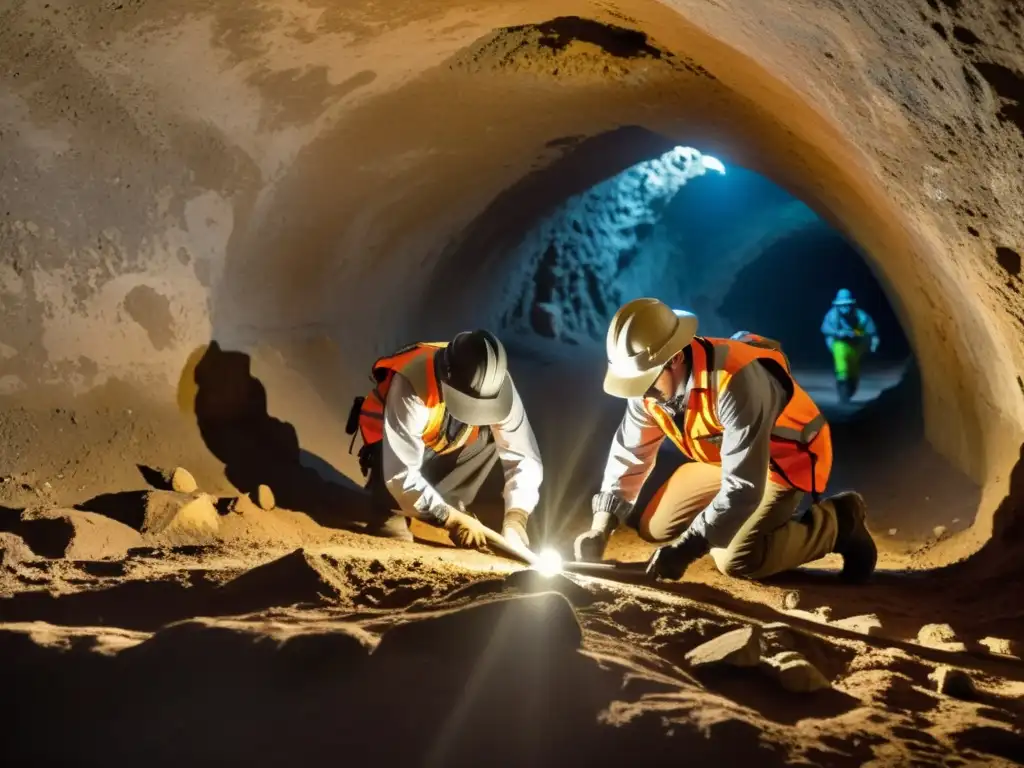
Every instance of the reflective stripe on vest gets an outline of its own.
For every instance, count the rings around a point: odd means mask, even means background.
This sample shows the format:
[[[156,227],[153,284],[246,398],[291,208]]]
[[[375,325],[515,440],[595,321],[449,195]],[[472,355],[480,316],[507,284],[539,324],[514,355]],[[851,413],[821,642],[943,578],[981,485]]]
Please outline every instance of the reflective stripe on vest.
[[[691,460],[721,465],[720,446],[724,430],[717,416],[718,398],[728,387],[734,375],[745,366],[756,361],[773,361],[782,373],[790,377],[786,385],[791,395],[771,432],[771,479],[780,485],[797,488],[816,495],[825,489],[832,465],[831,437],[827,421],[807,394],[791,376],[787,358],[780,350],[758,347],[739,341],[696,337],[690,346],[692,365],[691,375],[692,383],[685,409],[674,419],[664,407],[652,398],[644,398],[644,408],[671,441]]]
[[[437,353],[447,346],[447,342],[424,342],[407,346],[391,355],[378,359],[372,367],[372,378],[377,383],[367,396],[360,411],[359,426],[364,445],[371,445],[383,439],[384,406],[394,375],[401,375],[409,381],[414,391],[430,411],[428,421],[421,436],[426,447],[438,454],[449,453],[463,447],[477,437],[480,428],[466,425],[452,419],[444,405],[436,369]]]

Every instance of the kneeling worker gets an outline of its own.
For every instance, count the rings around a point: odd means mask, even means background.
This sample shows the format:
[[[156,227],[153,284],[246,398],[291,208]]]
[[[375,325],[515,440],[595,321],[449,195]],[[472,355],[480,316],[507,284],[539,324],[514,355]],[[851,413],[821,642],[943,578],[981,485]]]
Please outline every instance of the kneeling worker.
[[[519,395],[507,370],[507,353],[499,340],[486,330],[459,333],[450,343],[416,343],[376,361],[371,371],[375,386],[366,398],[357,399],[353,409],[364,444],[359,455],[376,517],[367,531],[376,535],[410,541],[409,518],[414,517],[432,525],[446,528],[457,545],[477,548],[486,545],[483,524],[465,511],[500,458],[505,473],[503,536],[514,546],[528,548],[527,521],[538,502],[543,469],[536,441]],[[348,431],[355,431],[352,417]]]
[[[850,492],[819,500],[831,472],[832,450],[829,426],[809,396],[793,379],[785,355],[767,340],[750,334],[744,340],[696,337],[697,317],[673,310],[656,299],[644,298],[626,303],[614,316],[607,335],[608,368],[604,384],[605,392],[627,400],[626,412],[613,441],[600,492],[593,497],[593,526],[574,542],[577,560],[601,559],[607,539],[618,523],[632,523],[646,540],[665,544],[650,557],[648,573],[660,578],[679,579],[693,562],[709,552],[723,574],[752,579],[763,579],[836,552],[843,556],[842,578],[854,582],[866,581],[876,567],[877,549],[865,525],[865,503],[859,494]],[[640,511],[634,508],[666,435],[688,459]],[[814,503],[800,516],[794,516],[805,494],[810,493]]]

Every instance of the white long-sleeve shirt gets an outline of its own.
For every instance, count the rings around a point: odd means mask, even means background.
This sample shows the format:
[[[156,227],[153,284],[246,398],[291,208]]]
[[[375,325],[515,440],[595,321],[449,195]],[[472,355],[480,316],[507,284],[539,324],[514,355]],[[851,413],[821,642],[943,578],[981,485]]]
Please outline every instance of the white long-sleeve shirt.
[[[692,521],[691,530],[705,537],[715,547],[725,547],[757,507],[763,497],[769,471],[771,431],[786,402],[786,393],[781,383],[763,366],[755,362],[741,368],[718,399],[718,417],[724,429],[720,448],[722,461],[722,485],[714,500]],[[665,434],[644,408],[642,398],[628,399],[625,415],[613,439],[601,488],[602,493],[611,493],[630,505],[634,504],[654,465]],[[685,408],[692,383],[692,373],[685,384],[681,400]]]
[[[383,474],[384,482],[405,515],[427,520],[444,521],[448,514],[448,504],[422,474],[425,446],[422,437],[430,416],[429,409],[406,378],[397,374],[392,381],[384,407]],[[513,384],[513,408],[505,420],[490,427],[504,472],[504,501],[506,509],[520,509],[531,515],[539,501],[539,491],[543,476],[542,462],[534,434],[521,399]]]

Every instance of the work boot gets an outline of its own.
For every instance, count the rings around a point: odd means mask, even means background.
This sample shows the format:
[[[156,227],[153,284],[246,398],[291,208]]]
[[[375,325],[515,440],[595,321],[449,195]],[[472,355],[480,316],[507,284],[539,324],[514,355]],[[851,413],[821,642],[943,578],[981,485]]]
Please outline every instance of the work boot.
[[[383,515],[369,523],[365,530],[367,534],[384,538],[408,542],[415,541],[410,529],[410,519],[403,515],[392,513]]]
[[[858,584],[866,582],[874,571],[877,560],[877,548],[866,526],[866,504],[862,496],[855,492],[842,492],[829,499],[835,512],[837,521],[837,535],[833,552],[840,554],[843,558],[843,568],[840,577],[845,581]]]

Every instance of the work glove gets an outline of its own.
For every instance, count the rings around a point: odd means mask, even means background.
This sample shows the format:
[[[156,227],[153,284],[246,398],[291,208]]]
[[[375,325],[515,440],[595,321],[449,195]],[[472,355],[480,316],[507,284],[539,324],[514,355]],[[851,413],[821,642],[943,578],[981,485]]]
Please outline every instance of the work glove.
[[[710,548],[706,538],[688,530],[672,543],[659,548],[653,553],[646,566],[646,574],[656,579],[671,580],[680,580],[690,565],[708,552]]]
[[[516,508],[511,508],[506,511],[503,522],[502,535],[508,543],[514,547],[529,551],[529,538],[526,530],[528,518],[528,514],[523,510]]]
[[[605,512],[593,516],[591,529],[579,535],[574,542],[574,554],[575,560],[585,562],[596,562],[601,560],[610,534],[616,526],[616,520]]]
[[[632,505],[612,493],[597,493],[592,498],[592,523],[590,529],[577,537],[574,543],[574,556],[577,561],[597,562],[602,559],[609,536],[615,529],[619,521],[625,518],[632,509]]]
[[[449,508],[447,521],[445,521],[444,526],[452,540],[458,547],[482,549],[487,543],[484,526],[480,521],[468,514],[453,508]]]

